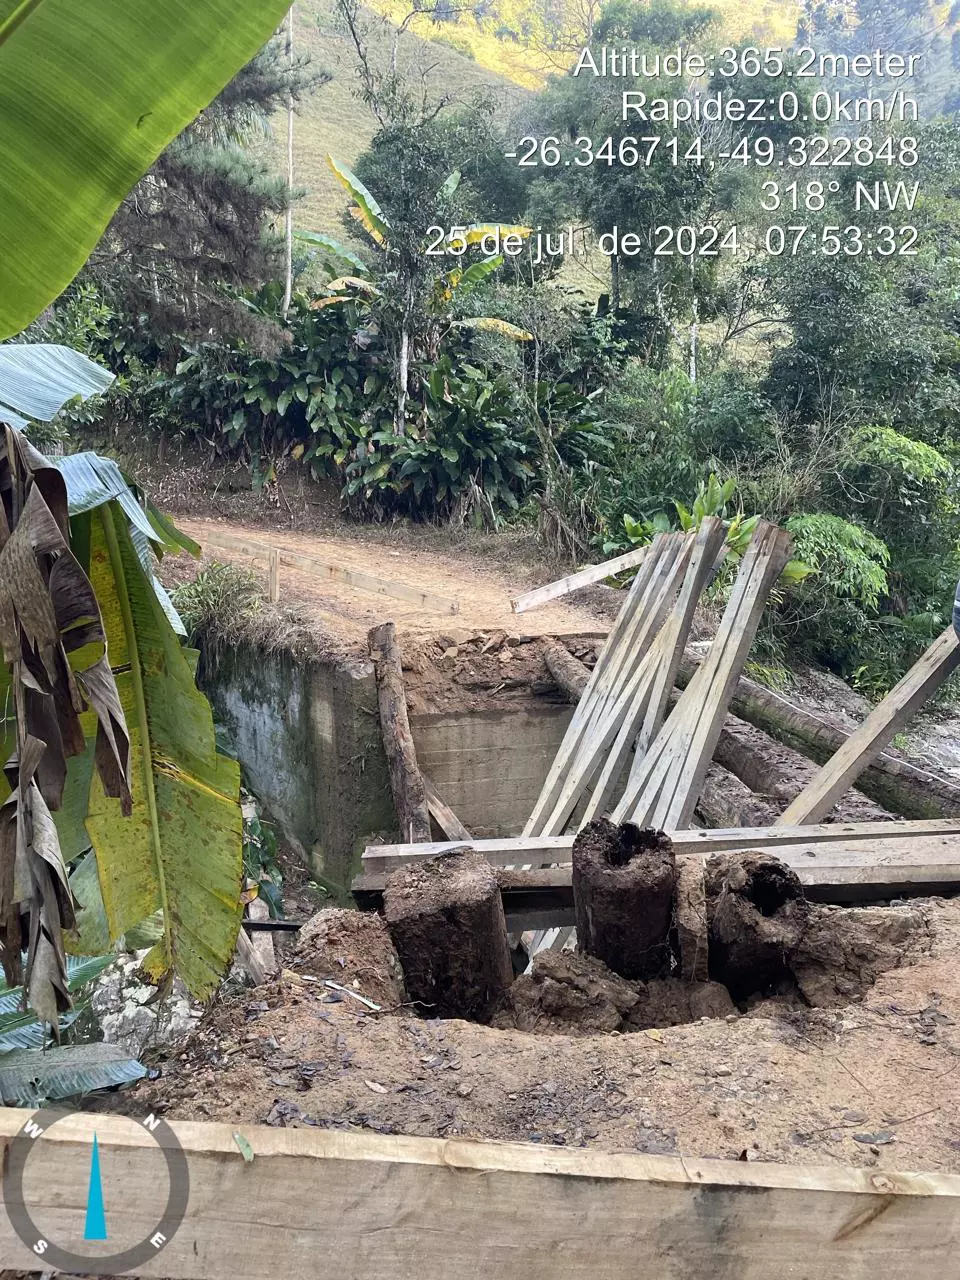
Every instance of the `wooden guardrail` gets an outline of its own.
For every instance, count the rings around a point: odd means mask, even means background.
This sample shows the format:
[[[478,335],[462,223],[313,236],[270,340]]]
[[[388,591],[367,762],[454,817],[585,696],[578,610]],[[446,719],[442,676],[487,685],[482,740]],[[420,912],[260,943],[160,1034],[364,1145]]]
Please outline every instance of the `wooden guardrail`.
[[[396,580],[384,578],[314,557],[216,530],[204,533],[201,540],[204,547],[236,552],[268,564],[269,592],[272,601],[277,602],[280,597],[280,567],[285,565],[319,577],[343,583],[369,593],[388,596],[434,612],[455,615],[460,611],[459,600],[425,591]]]

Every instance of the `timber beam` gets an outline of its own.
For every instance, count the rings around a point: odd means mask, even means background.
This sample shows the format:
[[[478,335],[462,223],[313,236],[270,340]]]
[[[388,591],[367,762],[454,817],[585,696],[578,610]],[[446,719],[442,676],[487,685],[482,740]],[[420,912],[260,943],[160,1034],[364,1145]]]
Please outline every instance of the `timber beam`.
[[[490,1280],[518,1267],[527,1280],[554,1280],[561,1255],[564,1280],[631,1280],[640,1275],[696,1276],[701,1280],[842,1280],[885,1273],[894,1263],[914,1280],[940,1280],[955,1275],[960,1238],[960,1177],[946,1174],[728,1161],[477,1141],[211,1123],[171,1122],[190,1174],[185,1217],[164,1247],[134,1274],[181,1280],[273,1280],[311,1280],[328,1269],[321,1260],[334,1258],[336,1280],[443,1280],[466,1276]],[[167,1187],[163,1158],[145,1125],[120,1116],[73,1114],[30,1140],[30,1211],[49,1239],[70,1242],[86,1257],[97,1249],[83,1243],[94,1126],[103,1169],[122,1168],[124,1193],[109,1205],[111,1241],[138,1239],[155,1228],[159,1186]],[[0,1260],[7,1267],[33,1271],[46,1264],[14,1234],[9,1217],[16,1205],[9,1199],[0,1218]],[[29,1111],[0,1111],[0,1154],[7,1169],[11,1144],[30,1119]],[[92,1256],[83,1270],[99,1275],[107,1269]]]

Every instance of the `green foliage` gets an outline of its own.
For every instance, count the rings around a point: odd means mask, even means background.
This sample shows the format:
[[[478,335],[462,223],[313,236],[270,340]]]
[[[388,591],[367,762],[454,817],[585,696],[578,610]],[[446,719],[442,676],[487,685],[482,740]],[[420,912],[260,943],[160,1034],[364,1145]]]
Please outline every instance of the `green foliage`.
[[[277,854],[277,838],[273,825],[263,821],[259,808],[254,798],[243,792],[244,821],[243,836],[243,864],[246,878],[256,886],[258,896],[266,902],[272,918],[281,918],[283,914],[282,886],[283,878]]]
[[[890,561],[890,552],[881,540],[867,531],[838,516],[820,513],[794,516],[785,523],[793,537],[795,548],[801,559],[809,563],[817,574],[820,588],[838,596],[845,596],[858,602],[865,611],[875,611],[887,589],[887,571]]]

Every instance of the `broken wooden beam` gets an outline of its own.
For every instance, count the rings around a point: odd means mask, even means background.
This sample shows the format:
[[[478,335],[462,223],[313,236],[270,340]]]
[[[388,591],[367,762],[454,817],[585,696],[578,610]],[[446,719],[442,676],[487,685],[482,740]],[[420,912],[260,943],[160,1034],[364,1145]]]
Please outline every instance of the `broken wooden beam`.
[[[369,631],[368,643],[375,670],[382,735],[395,807],[401,831],[412,841],[429,841],[431,837],[430,820],[423,780],[418,767],[409,721],[402,672],[402,663],[394,623],[386,622]]]
[[[664,1156],[325,1129],[170,1121],[170,1128],[185,1162],[190,1191],[182,1222],[138,1273],[178,1280],[271,1280],[276,1275],[302,1280],[317,1276],[319,1258],[335,1259],[337,1280],[368,1280],[373,1276],[443,1280],[468,1275],[484,1280],[502,1273],[505,1258],[529,1280],[548,1280],[556,1274],[558,1240],[563,1240],[563,1280],[630,1280],[638,1275],[696,1275],[699,1280],[842,1280],[879,1274],[898,1258],[912,1280],[947,1280],[960,1242],[960,1177],[948,1174],[717,1160],[694,1155]],[[124,1193],[109,1205],[111,1240],[138,1240],[157,1223],[158,1146],[145,1124],[101,1113],[94,1116],[74,1114],[47,1124],[30,1144],[30,1211],[50,1239],[83,1242],[91,1143],[95,1129],[103,1168],[122,1168]],[[10,1198],[0,1219],[0,1252],[5,1266],[30,1272],[47,1265],[12,1230]],[[32,1113],[6,1108],[0,1114],[0,1148],[6,1170],[14,1153]],[[95,1250],[78,1245],[87,1272],[104,1273]],[[250,1230],[252,1204],[270,1230]],[[248,1144],[252,1159],[242,1155],[237,1134]]]
[[[650,550],[649,545],[634,549],[611,560],[587,567],[553,582],[527,592],[511,601],[513,613],[520,613],[557,599],[582,588],[602,581],[619,573],[640,566]]]
[[[450,807],[445,803],[432,782],[427,776],[421,772],[426,801],[430,815],[448,839],[459,841],[471,841],[470,833]]]
[[[782,825],[815,823],[826,813],[928,699],[960,665],[960,638],[951,626],[933,643],[922,657],[874,709],[863,723],[824,766],[812,782],[786,809],[779,821]]]

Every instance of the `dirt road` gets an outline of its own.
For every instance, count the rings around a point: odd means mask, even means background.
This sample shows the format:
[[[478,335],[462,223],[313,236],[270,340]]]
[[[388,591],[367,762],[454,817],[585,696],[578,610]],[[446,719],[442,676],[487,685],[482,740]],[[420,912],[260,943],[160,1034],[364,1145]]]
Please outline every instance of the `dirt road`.
[[[235,548],[216,544],[221,537],[246,541],[253,550],[265,547],[317,560],[316,573],[301,565],[280,564],[280,602],[300,606],[330,630],[346,639],[363,639],[371,626],[390,618],[403,633],[446,634],[455,642],[481,632],[503,631],[515,635],[576,635],[605,633],[610,622],[602,609],[560,601],[516,616],[511,609],[510,598],[537,584],[531,575],[512,566],[501,570],[482,559],[425,549],[391,549],[361,536],[342,538],[248,526],[219,519],[177,517],[178,526],[203,545],[205,558],[250,565],[266,576],[266,557],[251,557]],[[329,564],[458,603],[457,613],[366,589],[323,575],[322,564]]]

